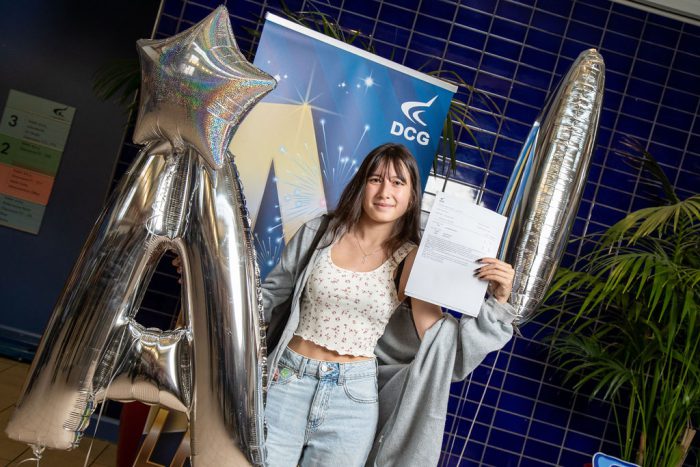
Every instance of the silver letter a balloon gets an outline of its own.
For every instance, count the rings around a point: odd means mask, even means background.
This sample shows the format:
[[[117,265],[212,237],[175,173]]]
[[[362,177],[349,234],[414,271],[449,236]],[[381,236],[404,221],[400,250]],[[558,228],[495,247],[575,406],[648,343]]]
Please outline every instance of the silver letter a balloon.
[[[499,256],[513,265],[516,274],[511,300],[519,315],[518,322],[524,323],[539,306],[550,284],[563,253],[579,204],[591,160],[602,102],[604,86],[604,61],[596,50],[590,49],[579,55],[535,122],[517,161],[515,169],[497,212],[509,216]]]
[[[142,65],[142,90],[135,142],[147,144],[121,181],[96,224],[66,284],[35,357],[21,397],[6,431],[11,438],[40,446],[68,449],[77,445],[97,404],[107,399],[136,400],[165,406],[189,414],[194,466],[265,465],[263,392],[266,368],[259,278],[244,198],[231,155],[225,151],[239,121],[275,84],[274,79],[248,63],[238,50],[224,6],[219,8],[197,25],[169,39],[138,41]],[[174,330],[145,329],[134,320],[146,288],[164,250],[176,250],[182,261],[184,326]]]

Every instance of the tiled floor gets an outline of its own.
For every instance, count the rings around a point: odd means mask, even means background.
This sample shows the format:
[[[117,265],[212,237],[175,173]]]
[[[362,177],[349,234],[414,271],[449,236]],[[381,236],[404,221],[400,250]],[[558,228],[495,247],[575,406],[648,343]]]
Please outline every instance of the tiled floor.
[[[31,467],[37,466],[36,462],[29,461],[22,463],[22,461],[32,457],[32,451],[26,444],[10,440],[5,433],[5,427],[13,411],[15,403],[19,396],[29,365],[25,363],[20,363],[0,357],[0,466],[14,466]],[[81,442],[79,448],[69,451],[48,450],[44,452],[39,467],[70,467],[74,466],[111,467],[116,465],[116,445],[100,440],[85,437]],[[90,457],[86,465],[85,460],[91,444]]]

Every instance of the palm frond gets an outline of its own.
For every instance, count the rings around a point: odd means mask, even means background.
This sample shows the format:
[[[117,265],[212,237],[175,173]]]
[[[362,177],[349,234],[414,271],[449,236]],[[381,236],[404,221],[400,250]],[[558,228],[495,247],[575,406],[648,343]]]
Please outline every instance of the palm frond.
[[[669,205],[645,208],[631,213],[611,227],[603,236],[602,244],[609,245],[622,241],[634,243],[641,238],[656,234],[662,235],[669,231],[676,232],[682,219],[691,221],[693,223],[700,223],[700,195],[696,195]]]
[[[128,106],[133,103],[134,97],[140,86],[140,71],[138,59],[122,59],[109,62],[101,66],[93,75],[93,91],[98,98],[107,101],[114,99],[120,104]]]
[[[653,185],[662,189],[667,200],[672,203],[677,203],[679,199],[672,184],[661,167],[652,155],[642,145],[638,140],[628,137],[624,137],[620,142],[625,149],[623,150],[616,150],[615,153],[620,156],[632,165],[640,169],[643,173],[647,174],[646,181]]]
[[[441,136],[448,150],[447,156],[449,160],[450,172],[443,174],[447,178],[456,171],[457,163],[457,141],[455,127],[460,131],[464,131],[470,141],[474,143],[482,158],[482,162],[486,165],[486,160],[483,154],[477,138],[472,128],[477,127],[476,122],[471,112],[467,101],[461,100],[456,96],[451,100],[448,113]],[[491,109],[493,118],[501,113],[497,104],[489,95],[477,89],[468,83],[458,74],[452,70],[424,70],[425,65],[417,69],[429,75],[455,85],[460,90],[465,91],[468,99],[473,96],[478,96]],[[433,167],[437,167],[438,154]]]

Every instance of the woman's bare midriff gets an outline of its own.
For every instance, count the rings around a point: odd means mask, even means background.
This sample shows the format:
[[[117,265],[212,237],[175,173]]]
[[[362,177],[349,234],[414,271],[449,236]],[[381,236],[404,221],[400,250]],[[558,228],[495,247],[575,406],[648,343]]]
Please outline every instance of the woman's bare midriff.
[[[337,362],[342,363],[370,360],[371,357],[362,356],[344,355],[319,345],[311,341],[303,339],[301,336],[294,335],[288,345],[289,348],[295,352],[308,358],[316,360]]]

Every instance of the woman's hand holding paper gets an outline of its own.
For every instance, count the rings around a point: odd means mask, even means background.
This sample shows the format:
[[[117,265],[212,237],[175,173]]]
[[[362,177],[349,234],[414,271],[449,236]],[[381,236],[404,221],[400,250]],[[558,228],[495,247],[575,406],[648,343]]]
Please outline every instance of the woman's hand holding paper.
[[[475,270],[474,275],[480,279],[489,281],[488,292],[500,303],[506,303],[510,297],[512,289],[514,277],[514,270],[511,265],[495,258],[483,258],[478,261],[484,265]]]

